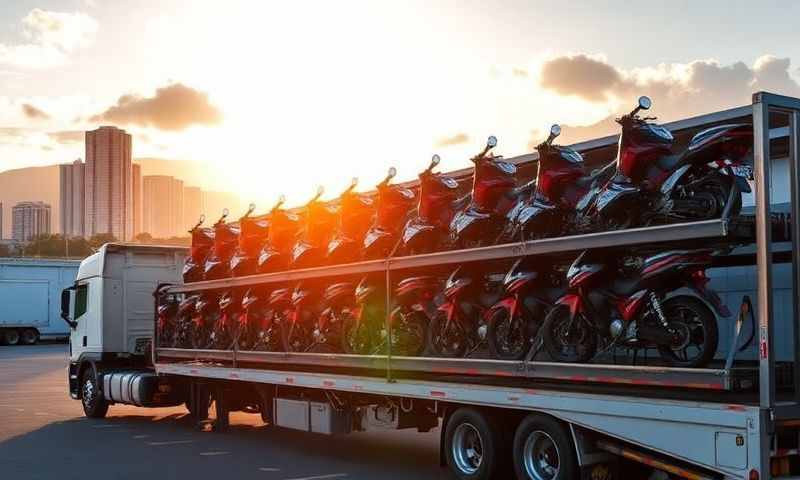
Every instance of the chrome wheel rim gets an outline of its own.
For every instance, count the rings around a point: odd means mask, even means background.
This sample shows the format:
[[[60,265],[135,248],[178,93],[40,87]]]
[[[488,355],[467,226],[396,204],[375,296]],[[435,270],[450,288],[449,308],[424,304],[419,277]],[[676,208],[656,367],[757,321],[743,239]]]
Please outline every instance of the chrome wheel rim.
[[[462,423],[456,429],[453,436],[452,447],[452,455],[456,467],[465,474],[470,475],[475,474],[481,466],[483,454],[483,444],[481,436],[476,427],[469,423]]]
[[[94,402],[96,391],[94,383],[89,377],[84,382],[82,392],[82,401],[85,407],[90,408]]]
[[[523,451],[523,466],[528,477],[535,480],[551,480],[557,478],[560,468],[560,456],[557,445],[549,434],[543,431],[538,430],[531,433],[526,440]]]

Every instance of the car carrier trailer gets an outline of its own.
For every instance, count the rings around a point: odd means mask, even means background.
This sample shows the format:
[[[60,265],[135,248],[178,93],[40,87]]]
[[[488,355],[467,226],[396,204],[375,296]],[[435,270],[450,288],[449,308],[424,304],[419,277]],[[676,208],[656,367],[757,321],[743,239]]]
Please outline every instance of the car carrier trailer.
[[[425,432],[441,424],[440,457],[458,479],[514,478],[545,479],[602,478],[734,478],[751,480],[792,477],[800,472],[800,348],[798,323],[799,237],[797,222],[775,223],[775,217],[798,219],[800,190],[800,99],[758,92],[751,105],[664,125],[678,136],[723,123],[745,119],[754,125],[754,221],[751,226],[725,214],[714,220],[533,241],[180,285],[180,272],[186,249],[109,244],[83,262],[76,283],[61,296],[64,317],[71,327],[69,382],[72,398],[81,399],[86,415],[101,418],[113,402],[151,407],[185,404],[199,421],[206,420],[212,398],[216,406],[215,428],[226,429],[230,410],[258,412],[267,424],[326,434],[340,434],[366,430],[410,428]],[[742,297],[737,320],[730,325],[728,351],[713,368],[689,369],[623,364],[559,364],[530,358],[520,361],[402,357],[387,355],[358,355],[178,349],[160,348],[154,327],[154,293],[176,295],[314,278],[330,278],[369,273],[385,276],[387,285],[406,271],[473,262],[488,263],[532,255],[556,255],[594,248],[676,244],[698,246],[740,243],[752,233],[755,241],[720,259],[720,268],[749,268],[754,271],[746,291],[754,290],[753,303]],[[735,358],[745,340],[748,316],[754,315],[755,359]],[[585,155],[614,146],[614,136],[574,146]],[[776,362],[777,345],[786,347],[785,357]],[[512,160],[523,165],[536,159],[526,156]],[[784,194],[785,202],[771,201]]]

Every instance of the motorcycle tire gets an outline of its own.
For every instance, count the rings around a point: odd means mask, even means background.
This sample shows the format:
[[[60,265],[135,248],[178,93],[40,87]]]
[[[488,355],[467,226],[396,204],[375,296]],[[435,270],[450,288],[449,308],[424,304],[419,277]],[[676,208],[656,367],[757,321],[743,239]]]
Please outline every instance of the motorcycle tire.
[[[508,308],[502,307],[495,307],[490,314],[487,335],[487,343],[491,357],[500,360],[523,360],[526,356],[531,347],[532,341],[536,333],[527,320],[523,318],[513,319]],[[508,336],[514,336],[515,344],[509,348],[508,341]]]
[[[370,338],[370,333],[365,322],[358,323],[355,317],[348,312],[342,317],[342,326],[341,345],[343,352],[347,354],[366,355],[370,354],[372,350],[372,346]]]
[[[717,350],[719,333],[716,318],[712,311],[701,301],[696,298],[688,296],[677,296],[664,302],[662,308],[670,326],[683,334],[679,337],[682,341],[677,345],[670,346],[662,345],[658,347],[661,358],[668,364],[675,367],[694,368],[703,367],[713,360]],[[695,355],[689,355],[689,342],[695,345]]]
[[[570,325],[569,308],[565,305],[557,305],[546,316],[542,326],[542,337],[545,349],[554,361],[568,363],[585,363],[594,357],[597,350],[597,336],[595,332],[588,324],[587,320],[580,314],[572,323],[572,332],[563,331]],[[565,347],[570,348],[570,352],[565,351]],[[570,333],[570,338],[564,335]]]
[[[450,327],[448,332],[443,331],[447,326],[447,320],[444,312],[438,311],[430,323],[427,335],[426,349],[429,354],[439,357],[458,358],[464,357],[467,351],[468,340],[455,325]],[[458,331],[458,337],[452,337],[453,331]]]
[[[397,311],[391,320],[392,324],[392,341],[391,343],[393,355],[414,357],[422,355],[426,349],[428,336],[428,322],[427,318],[422,312],[412,311],[404,315],[402,312]]]
[[[300,321],[293,323],[288,321],[281,323],[281,335],[284,352],[296,352],[300,353],[308,351],[312,344],[312,334],[311,330],[304,322]]]

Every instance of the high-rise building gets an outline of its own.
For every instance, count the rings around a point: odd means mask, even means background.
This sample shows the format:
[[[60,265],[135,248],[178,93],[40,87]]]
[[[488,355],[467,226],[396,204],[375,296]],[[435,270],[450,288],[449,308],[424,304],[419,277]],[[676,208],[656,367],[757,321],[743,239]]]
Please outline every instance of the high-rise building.
[[[131,158],[132,136],[123,130],[112,126],[102,126],[95,130],[86,132],[85,141],[85,155],[86,159],[84,180],[85,194],[85,219],[84,224],[85,236],[89,237],[99,234],[110,234],[121,240],[130,240],[133,236],[133,176]]]
[[[148,233],[155,238],[166,238],[181,235],[183,208],[183,182],[170,176],[159,175],[143,176],[143,231]]]
[[[59,195],[60,227],[60,232],[64,235],[70,237],[84,237],[84,224],[85,210],[84,206],[85,196],[84,181],[85,167],[80,158],[71,163],[59,165],[60,188]]]
[[[203,191],[198,187],[186,186],[183,191],[183,202],[182,221],[180,225],[180,230],[187,230],[196,223],[203,212],[202,204]]]
[[[29,241],[41,235],[50,233],[51,229],[51,209],[50,205],[40,201],[36,202],[18,202],[12,209],[12,236],[15,241]]]
[[[135,236],[143,231],[143,191],[141,171],[141,165],[133,162],[132,167],[133,210],[133,235]]]

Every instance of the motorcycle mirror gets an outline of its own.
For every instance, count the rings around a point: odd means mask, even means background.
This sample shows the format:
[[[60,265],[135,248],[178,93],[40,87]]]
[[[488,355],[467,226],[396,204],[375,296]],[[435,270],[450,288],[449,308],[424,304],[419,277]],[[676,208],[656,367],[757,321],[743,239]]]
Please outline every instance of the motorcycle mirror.
[[[316,193],[317,197],[321,196],[324,192],[324,187],[320,185],[320,186],[317,187]]]
[[[278,204],[280,205],[286,202],[286,198],[285,194],[281,194],[278,199]]]
[[[438,154],[434,154],[432,157],[431,162],[431,167],[429,168],[432,168],[436,166],[440,163],[440,157]]]
[[[198,225],[198,226],[204,222],[206,218],[205,214],[201,214],[199,218]]]
[[[226,218],[229,214],[229,210],[228,208],[224,208],[222,214],[222,218]]]
[[[644,110],[648,110],[652,107],[652,102],[650,98],[646,96],[643,96],[639,97],[638,102],[639,108]]]
[[[556,124],[552,125],[550,130],[550,134],[553,138],[558,137],[561,133],[561,129],[560,125]]]
[[[497,139],[496,137],[492,135],[493,136],[489,136],[487,140],[487,148],[494,148],[497,144]]]
[[[350,187],[353,188],[358,185],[358,177],[352,177],[351,182],[351,183]]]
[[[251,202],[248,207],[248,210],[245,216],[249,215],[255,211],[256,205],[254,202]]]
[[[395,167],[390,167],[388,171],[387,179],[390,179],[395,177],[397,173],[397,172]]]

